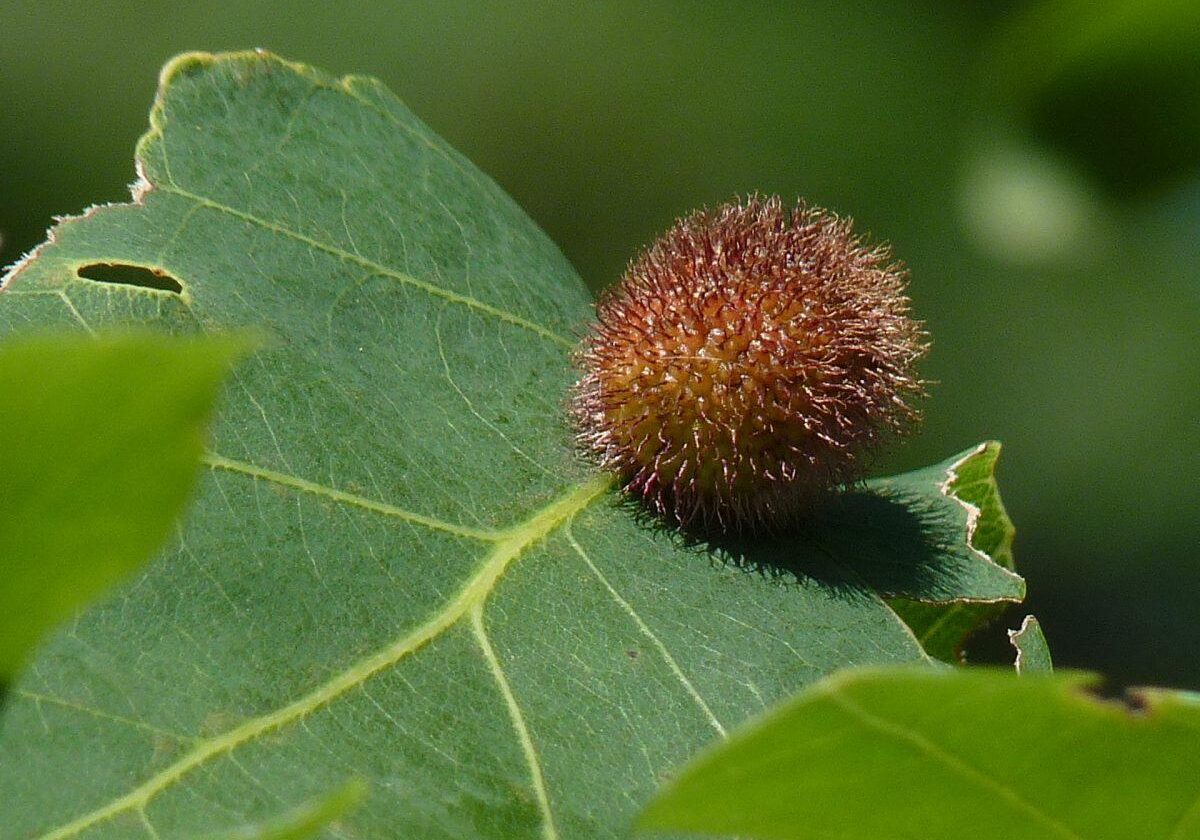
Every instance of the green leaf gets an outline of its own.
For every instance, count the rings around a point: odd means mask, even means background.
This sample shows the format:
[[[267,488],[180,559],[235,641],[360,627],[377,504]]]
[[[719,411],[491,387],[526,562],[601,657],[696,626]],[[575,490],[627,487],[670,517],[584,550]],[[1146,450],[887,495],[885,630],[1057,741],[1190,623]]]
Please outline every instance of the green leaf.
[[[1018,674],[1041,674],[1053,672],[1052,660],[1049,646],[1038,621],[1033,615],[1027,615],[1017,631],[1009,630],[1008,634],[1010,641],[1016,650],[1015,669]]]
[[[863,516],[901,531],[827,529],[775,540],[716,546],[692,545],[646,522],[576,458],[563,409],[575,336],[590,317],[589,295],[555,247],[504,194],[372,79],[331,77],[262,53],[182,56],[166,67],[149,134],[139,144],[135,203],[98,208],[54,228],[50,241],[13,273],[0,297],[0,333],[29,325],[139,323],[179,333],[253,326],[275,338],[231,383],[196,510],[173,550],[120,598],[91,610],[44,652],[18,689],[0,734],[0,837],[120,837],[150,824],[162,837],[224,830],[277,813],[278,803],[322,795],[351,774],[371,783],[373,797],[344,819],[347,834],[364,837],[618,837],[662,773],[764,706],[842,666],[871,663],[928,663],[924,651],[877,590],[936,600],[1019,598],[1022,581],[967,545],[968,507],[947,492],[943,466],[849,495],[840,509],[855,529]]]
[[[639,820],[640,827],[779,840],[919,836],[925,840],[959,840],[965,833],[979,840],[1083,840],[1183,840],[1200,837],[1200,778],[1188,771],[1200,753],[1200,706],[1193,695],[1145,690],[1131,697],[1132,706],[1099,699],[1089,692],[1097,680],[1085,675],[1017,677],[1005,672],[981,669],[960,670],[868,669],[832,676],[731,735],[730,739],[691,762],[651,803]]]
[[[1001,447],[998,442],[989,442],[978,449],[973,457],[950,466],[953,475],[948,484],[949,492],[972,509],[970,545],[1003,568],[1012,571],[1014,567],[1012,546],[1015,530],[1000,497],[994,473]],[[963,647],[973,634],[997,618],[1012,599],[997,598],[991,603],[978,599],[939,604],[894,598],[891,605],[908,624],[928,653],[946,662],[959,663],[963,658]]]
[[[771,571],[816,571],[834,560],[840,573],[884,596],[914,596],[921,602],[894,598],[893,609],[910,623],[929,653],[940,653],[939,643],[977,625],[982,617],[1025,598],[1025,581],[1011,569],[1011,525],[999,501],[992,472],[999,444],[987,443],[932,466],[900,475],[870,480],[862,488],[847,490],[800,532],[778,537],[718,540],[714,547],[737,563]],[[923,608],[926,612],[903,612],[898,605]]]
[[[357,779],[349,782],[326,796],[317,797],[294,808],[281,816],[257,825],[241,827],[219,836],[220,840],[302,840],[317,836],[325,829],[360,805],[366,798],[368,789],[365,783]],[[210,840],[219,840],[215,836]]]
[[[0,582],[0,686],[12,679],[32,648],[47,631],[104,590],[142,565],[166,538],[197,482],[204,437],[221,381],[246,342],[233,339],[176,340],[151,334],[88,337],[60,333],[0,343]]]

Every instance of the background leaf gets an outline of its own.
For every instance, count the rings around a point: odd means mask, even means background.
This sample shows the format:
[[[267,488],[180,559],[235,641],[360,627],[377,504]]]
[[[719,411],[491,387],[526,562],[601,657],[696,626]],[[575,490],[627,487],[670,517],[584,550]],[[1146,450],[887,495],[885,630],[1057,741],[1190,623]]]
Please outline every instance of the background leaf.
[[[97,208],[54,229],[51,241],[12,275],[0,297],[0,331],[47,323],[148,323],[175,333],[253,325],[276,339],[238,372],[229,390],[196,512],[170,555],[118,598],[90,612],[42,654],[22,685],[0,731],[0,837],[124,836],[151,826],[161,837],[229,829],[335,788],[349,773],[369,781],[374,795],[344,821],[360,837],[617,837],[667,769],[763,706],[845,664],[928,662],[922,648],[868,579],[915,598],[1019,597],[1022,581],[967,545],[968,509],[947,491],[945,465],[846,499],[906,523],[902,540],[877,535],[809,534],[821,544],[690,545],[647,524],[575,459],[562,408],[575,336],[590,316],[589,295],[557,250],[498,188],[421,124],[376,81],[357,77],[339,79],[259,53],[184,56],[169,65],[139,153],[135,204]],[[916,548],[916,571],[897,576],[898,552]]]
[[[0,688],[13,677],[35,643],[49,629],[145,562],[165,539],[197,482],[205,433],[222,379],[234,358],[246,350],[246,342],[227,338],[176,340],[152,334],[91,337],[65,334],[6,341],[0,347],[0,549]]]
[[[1147,690],[1134,695],[1132,707],[1090,695],[1095,679],[1084,675],[1015,677],[1010,673],[980,669],[954,670],[867,670],[830,677],[746,727],[687,766],[650,805],[639,820],[642,827],[787,840],[879,838],[905,833],[931,840],[958,840],[966,832],[981,840],[1108,840],[1184,840],[1200,837],[1200,779],[1181,768],[1193,767],[1200,756],[1200,706],[1191,695]]]

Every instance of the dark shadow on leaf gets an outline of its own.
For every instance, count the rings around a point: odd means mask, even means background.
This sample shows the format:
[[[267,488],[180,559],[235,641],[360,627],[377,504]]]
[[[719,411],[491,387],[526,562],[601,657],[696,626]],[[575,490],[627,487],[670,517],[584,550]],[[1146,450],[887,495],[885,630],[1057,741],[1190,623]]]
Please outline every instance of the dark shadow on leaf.
[[[954,599],[956,569],[945,561],[944,554],[957,547],[948,545],[947,533],[963,538],[961,526],[947,520],[947,515],[923,499],[864,487],[858,487],[814,500],[808,515],[770,533],[724,532],[714,528],[680,528],[668,526],[637,501],[625,498],[622,504],[645,526],[661,530],[669,528],[674,537],[690,547],[701,547],[722,562],[747,572],[776,578],[813,579],[839,594],[868,593],[874,596],[903,597],[934,602]]]
[[[954,596],[956,568],[944,561],[947,554],[964,549],[966,537],[962,525],[949,519],[945,508],[938,509],[922,497],[891,495],[875,490],[861,489],[837,496],[818,525],[818,542],[842,563],[850,567],[874,589],[883,595],[908,597],[923,600],[945,600]],[[947,534],[953,534],[954,545],[947,540]]]

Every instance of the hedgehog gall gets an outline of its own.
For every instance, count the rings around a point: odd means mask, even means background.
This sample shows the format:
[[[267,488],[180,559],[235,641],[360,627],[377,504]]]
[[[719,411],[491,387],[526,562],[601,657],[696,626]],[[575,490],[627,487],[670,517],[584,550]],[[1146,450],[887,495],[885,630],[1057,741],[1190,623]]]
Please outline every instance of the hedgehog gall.
[[[861,478],[868,458],[888,439],[909,430],[920,417],[913,404],[924,392],[913,366],[929,349],[920,323],[910,318],[906,272],[884,245],[869,245],[853,234],[851,221],[801,202],[791,211],[777,198],[753,198],[688,215],[631,262],[620,282],[600,297],[596,325],[576,356],[583,375],[573,390],[571,409],[580,446],[603,468],[617,473],[626,491],[676,526],[732,530],[785,527],[799,519],[822,494]]]

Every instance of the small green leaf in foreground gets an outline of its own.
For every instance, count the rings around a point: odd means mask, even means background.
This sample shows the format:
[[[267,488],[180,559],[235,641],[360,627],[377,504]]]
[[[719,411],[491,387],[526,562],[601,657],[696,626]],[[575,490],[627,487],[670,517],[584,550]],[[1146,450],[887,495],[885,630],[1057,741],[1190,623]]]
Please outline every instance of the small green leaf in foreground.
[[[48,629],[145,561],[166,537],[196,483],[205,432],[220,385],[234,358],[244,350],[244,342],[223,338],[184,340],[149,334],[103,337],[60,335],[12,340],[0,345],[0,581],[0,685],[12,678],[32,647]]]
[[[242,827],[212,840],[303,840],[313,837],[359,805],[367,797],[368,787],[362,780],[354,779],[326,796],[319,796],[303,803],[277,818],[255,825]]]
[[[640,819],[639,827],[778,840],[869,840],[915,835],[927,840],[1048,840],[1188,840],[1200,837],[1200,776],[1193,772],[1200,758],[1200,704],[1184,693],[1142,690],[1129,705],[1097,699],[1089,690],[1097,680],[1085,674],[1020,677],[994,670],[866,669],[829,677],[741,730],[691,763],[653,800]]]
[[[1027,615],[1018,630],[1008,630],[1009,639],[1016,651],[1015,668],[1018,674],[1033,674],[1048,673],[1053,670],[1051,653],[1045,636],[1037,619],[1031,615]]]

